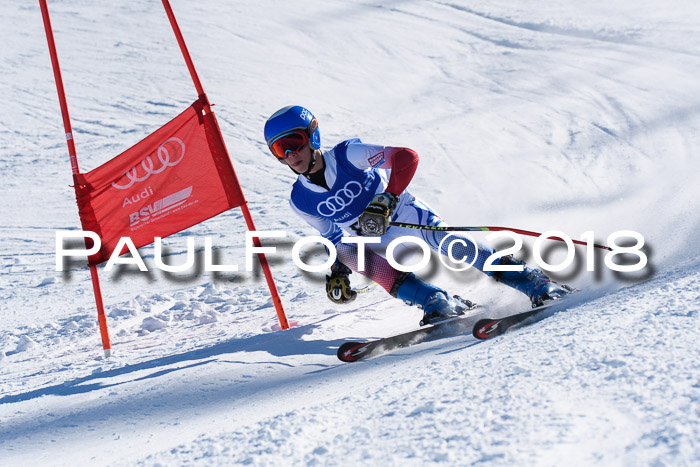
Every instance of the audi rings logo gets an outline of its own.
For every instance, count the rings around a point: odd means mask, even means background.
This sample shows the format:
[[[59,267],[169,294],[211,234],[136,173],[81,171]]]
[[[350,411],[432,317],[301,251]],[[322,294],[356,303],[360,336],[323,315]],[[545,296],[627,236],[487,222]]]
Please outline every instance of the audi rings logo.
[[[180,163],[185,155],[185,145],[183,141],[175,137],[171,137],[166,140],[157,148],[156,153],[160,166],[156,168],[150,154],[137,165],[126,171],[124,174],[128,179],[129,183],[125,185],[120,185],[115,182],[111,185],[118,189],[127,189],[136,183],[144,181],[152,175],[163,172],[166,168],[174,166]],[[142,175],[140,175],[139,164],[141,168]]]
[[[352,201],[360,195],[362,191],[362,185],[356,181],[348,181],[342,189],[338,190],[336,194],[319,203],[317,207],[317,210],[319,214],[325,217],[332,216],[344,209],[352,203]]]

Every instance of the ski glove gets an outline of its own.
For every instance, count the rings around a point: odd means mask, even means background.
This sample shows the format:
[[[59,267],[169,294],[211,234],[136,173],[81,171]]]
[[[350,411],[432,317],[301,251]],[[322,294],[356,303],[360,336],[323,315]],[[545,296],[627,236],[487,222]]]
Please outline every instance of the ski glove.
[[[358,220],[362,236],[381,236],[385,234],[389,224],[392,214],[398,203],[399,197],[389,192],[376,194],[360,216]]]
[[[328,298],[335,303],[347,303],[353,301],[358,293],[351,289],[349,277],[352,271],[347,266],[337,260],[331,267],[331,275],[326,275],[326,290]]]

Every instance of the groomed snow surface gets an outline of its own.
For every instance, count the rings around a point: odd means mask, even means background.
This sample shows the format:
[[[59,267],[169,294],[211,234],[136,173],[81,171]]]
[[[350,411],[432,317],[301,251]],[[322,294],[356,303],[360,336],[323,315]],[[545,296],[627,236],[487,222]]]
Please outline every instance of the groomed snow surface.
[[[277,332],[277,319],[261,271],[244,272],[244,222],[237,208],[165,240],[170,264],[183,264],[189,235],[201,251],[204,237],[211,237],[221,263],[238,264],[242,272],[213,274],[197,269],[176,276],[154,269],[152,246],[141,249],[150,272],[124,266],[101,275],[114,356],[103,357],[89,273],[79,261],[55,272],[55,231],[80,228],[58,103],[38,2],[5,2],[0,29],[0,93],[5,97],[0,122],[1,213],[0,297],[0,465],[427,465],[698,465],[700,461],[700,234],[700,161],[700,3],[653,0],[520,2],[516,1],[320,2],[173,0],[173,7],[220,125],[258,229],[287,231],[270,260],[292,329]],[[286,202],[294,174],[269,157],[261,133],[266,117],[289,103],[306,105],[318,116],[324,149],[352,136],[377,144],[413,147],[421,156],[421,165],[410,187],[454,225],[501,225],[542,232],[556,228],[576,238],[590,230],[601,243],[612,233],[629,229],[644,235],[649,264],[636,273],[612,273],[597,251],[594,273],[586,270],[586,248],[576,247],[576,263],[553,276],[582,290],[571,309],[484,343],[466,335],[421,344],[350,365],[339,362],[334,353],[343,340],[382,337],[415,328],[421,314],[374,287],[347,306],[335,306],[325,298],[323,275],[301,272],[290,259],[294,241],[315,233],[293,215]],[[88,171],[122,152],[185,109],[197,97],[160,2],[49,1],[81,170]],[[435,263],[422,277],[481,304],[484,314],[502,315],[528,307],[527,298],[475,272],[451,273]],[[545,255],[552,264],[562,260],[566,250],[550,242]],[[533,239],[527,238],[520,256],[532,262]],[[355,273],[354,286],[369,284]],[[636,263],[634,254],[617,259]]]

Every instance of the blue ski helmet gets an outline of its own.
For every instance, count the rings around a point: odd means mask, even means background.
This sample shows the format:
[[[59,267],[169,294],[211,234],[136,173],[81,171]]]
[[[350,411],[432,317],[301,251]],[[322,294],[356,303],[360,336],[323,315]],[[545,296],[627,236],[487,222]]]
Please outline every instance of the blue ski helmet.
[[[309,136],[311,146],[315,149],[320,149],[320,134],[317,121],[313,114],[307,109],[301,106],[287,106],[277,111],[266,121],[264,129],[264,135],[269,149],[274,140],[285,133],[297,130],[304,130]]]

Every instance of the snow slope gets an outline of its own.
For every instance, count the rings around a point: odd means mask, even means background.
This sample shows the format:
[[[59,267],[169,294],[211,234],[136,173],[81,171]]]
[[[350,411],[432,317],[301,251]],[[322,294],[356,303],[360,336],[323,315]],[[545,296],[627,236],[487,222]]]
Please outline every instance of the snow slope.
[[[100,273],[115,356],[102,358],[88,271],[76,265],[66,273],[55,272],[55,230],[79,227],[53,78],[38,3],[5,2],[0,31],[0,94],[6,97],[0,123],[1,213],[0,294],[0,465],[338,464],[347,462],[420,465],[431,462],[464,465],[693,465],[700,462],[700,317],[699,192],[700,100],[700,4],[686,1],[551,2],[480,1],[364,2],[203,1],[172,4],[217,117],[259,230],[286,229],[288,238],[277,243],[272,268],[293,329],[275,333],[276,317],[261,273],[211,274],[198,270],[179,275],[123,269]],[[577,249],[577,263],[556,277],[585,291],[574,308],[483,344],[466,335],[411,347],[363,363],[339,364],[334,352],[344,339],[378,337],[414,328],[421,314],[373,288],[350,305],[335,307],[324,296],[322,275],[302,273],[290,260],[292,242],[312,232],[290,212],[286,200],[293,175],[270,157],[261,136],[266,116],[291,102],[309,106],[319,119],[324,148],[356,135],[368,142],[413,147],[421,156],[421,166],[410,187],[454,225],[503,225],[538,231],[560,229],[575,238],[589,230],[603,243],[612,232],[631,229],[644,234],[649,265],[640,273],[612,274],[598,252],[595,272],[586,271],[584,249]],[[140,0],[124,3],[49,1],[81,169],[90,170],[126,149],[183,110],[197,97],[160,3]],[[186,236],[212,237],[223,262],[242,265],[244,224],[239,210],[233,210],[165,240],[175,265],[184,260]],[[527,299],[474,273],[458,274],[435,269],[423,274],[449,290],[481,303],[485,311],[501,314],[527,306]],[[559,246],[548,251],[553,263],[564,254]],[[530,256],[533,240],[525,239],[525,256]],[[153,266],[151,246],[142,253]]]

